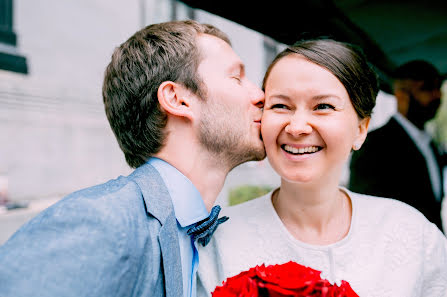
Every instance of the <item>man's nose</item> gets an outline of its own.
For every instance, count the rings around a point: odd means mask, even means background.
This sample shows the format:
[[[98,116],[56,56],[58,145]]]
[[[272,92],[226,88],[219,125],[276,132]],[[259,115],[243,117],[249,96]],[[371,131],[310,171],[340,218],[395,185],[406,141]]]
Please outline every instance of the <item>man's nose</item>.
[[[259,108],[263,108],[264,107],[265,99],[265,95],[263,91],[253,83],[250,84],[252,84],[252,88],[251,92],[252,92],[251,96],[251,100],[252,104]]]

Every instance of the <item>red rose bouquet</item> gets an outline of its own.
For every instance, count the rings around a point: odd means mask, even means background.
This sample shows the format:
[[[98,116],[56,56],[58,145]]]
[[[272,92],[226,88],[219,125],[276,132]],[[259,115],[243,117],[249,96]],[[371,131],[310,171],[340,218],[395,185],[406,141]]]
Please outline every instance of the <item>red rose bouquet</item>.
[[[332,284],[327,280],[320,278],[321,272],[291,261],[283,264],[266,266],[265,265],[257,266],[227,279],[222,285],[215,288],[212,297],[310,297],[314,296],[323,297],[359,297],[350,286],[348,282],[342,281],[340,286]]]

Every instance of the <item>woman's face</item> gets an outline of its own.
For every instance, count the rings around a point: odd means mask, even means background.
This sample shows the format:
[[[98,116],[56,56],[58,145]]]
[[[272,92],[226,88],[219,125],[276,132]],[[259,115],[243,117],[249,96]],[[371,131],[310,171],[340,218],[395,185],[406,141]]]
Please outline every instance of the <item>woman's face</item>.
[[[353,145],[361,145],[366,137],[369,118],[360,120],[353,107],[347,92],[341,82],[328,70],[311,62],[297,54],[291,54],[278,61],[271,71],[265,85],[265,103],[261,129],[268,159],[274,169],[283,179],[293,182],[323,182],[329,178],[339,179],[345,162],[348,158]]]

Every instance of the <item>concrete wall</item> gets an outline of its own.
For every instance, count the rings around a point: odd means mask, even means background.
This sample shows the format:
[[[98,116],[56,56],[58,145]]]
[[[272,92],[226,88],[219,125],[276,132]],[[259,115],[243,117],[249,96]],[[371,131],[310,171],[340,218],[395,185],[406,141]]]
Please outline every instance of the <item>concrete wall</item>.
[[[0,70],[0,173],[7,176],[9,181],[9,195],[11,200],[30,200],[65,194],[79,188],[89,186],[129,171],[106,120],[102,104],[101,89],[103,73],[114,48],[138,28],[138,1],[92,1],[16,0],[14,10],[14,30],[18,38],[18,50],[27,58],[29,74],[23,75]]]
[[[116,1],[95,0],[91,1],[64,1],[46,0],[40,1],[16,0],[14,12],[14,30],[18,37],[18,49],[27,59],[30,74],[23,75],[5,71],[0,71],[0,174],[8,176],[10,200],[31,200],[64,195],[74,190],[92,185],[130,172],[108,124],[104,113],[101,94],[103,73],[114,48],[126,39],[144,24],[170,20],[173,1]],[[201,11],[197,11],[196,18],[219,26],[231,36],[237,52],[247,64],[248,76],[260,84],[264,69],[263,40],[261,35],[230,22]],[[185,9],[179,7],[177,18],[186,17]]]

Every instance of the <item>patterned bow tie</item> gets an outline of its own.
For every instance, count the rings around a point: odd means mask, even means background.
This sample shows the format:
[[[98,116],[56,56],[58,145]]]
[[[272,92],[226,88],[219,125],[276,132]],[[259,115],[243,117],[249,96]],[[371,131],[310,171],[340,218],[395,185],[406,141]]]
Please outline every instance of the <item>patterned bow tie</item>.
[[[189,230],[188,228],[187,234],[192,236],[193,240],[205,246],[209,243],[211,237],[217,228],[219,224],[223,223],[230,218],[226,216],[219,218],[218,217],[221,207],[217,205],[212,208],[210,215],[207,218],[196,223]]]

